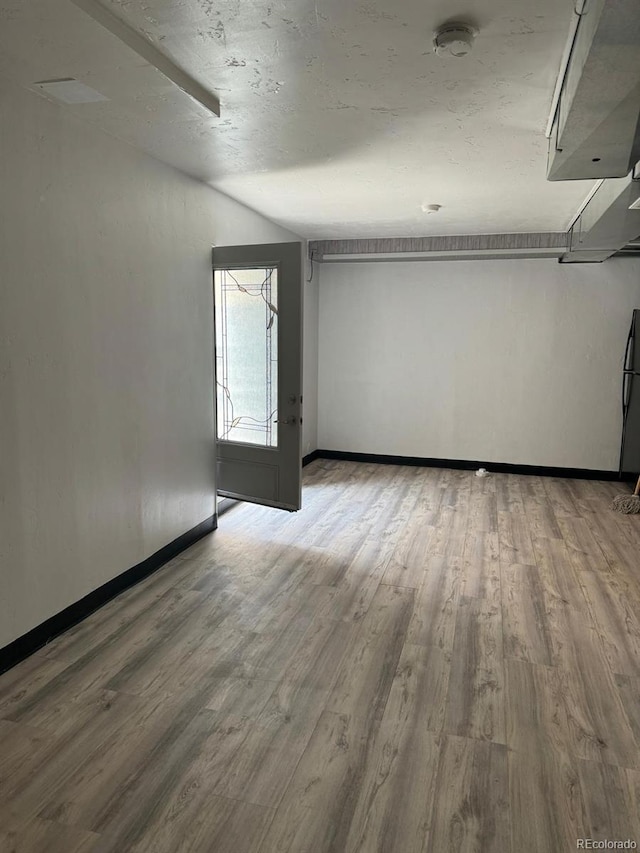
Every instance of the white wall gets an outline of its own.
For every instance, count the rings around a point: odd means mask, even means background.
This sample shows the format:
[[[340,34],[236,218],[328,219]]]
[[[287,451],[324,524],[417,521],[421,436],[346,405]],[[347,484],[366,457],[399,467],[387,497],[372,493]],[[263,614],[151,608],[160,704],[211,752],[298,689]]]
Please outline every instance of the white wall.
[[[320,276],[319,403],[319,446],[325,449],[386,454],[612,470],[617,469],[621,428],[621,374],[623,354],[633,307],[640,307],[640,260],[614,259],[598,265],[561,265],[552,260],[518,260],[341,264],[323,264]]]
[[[307,279],[304,284],[303,374],[303,419],[302,450],[303,456],[307,455],[318,448],[318,337],[319,315],[319,271],[317,262],[313,264],[313,274],[311,268],[311,264],[307,261]]]
[[[297,237],[229,199],[88,126],[74,122],[62,108],[6,83],[0,83],[0,188],[0,648],[207,518],[214,512],[211,245],[289,240]]]

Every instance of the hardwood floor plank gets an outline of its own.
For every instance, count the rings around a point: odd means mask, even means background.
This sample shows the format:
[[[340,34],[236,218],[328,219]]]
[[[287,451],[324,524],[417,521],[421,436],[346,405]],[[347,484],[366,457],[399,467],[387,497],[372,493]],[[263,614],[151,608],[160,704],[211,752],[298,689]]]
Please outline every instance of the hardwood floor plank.
[[[195,710],[199,703],[193,703],[172,716],[168,725],[162,725],[150,733],[151,737],[143,737],[137,761],[126,758],[114,768],[106,754],[101,760],[103,772],[110,784],[104,787],[95,776],[84,777],[76,776],[72,796],[62,807],[69,821],[88,826],[108,839],[107,849],[129,850],[144,839],[147,827],[156,821],[167,803],[174,801],[186,806],[188,801],[199,796],[203,790],[211,795],[213,787],[225,774],[228,763],[248,734],[250,722],[245,718],[230,718],[206,709]],[[94,788],[87,794],[88,783]],[[55,800],[48,808],[54,811]]]
[[[445,717],[449,678],[451,666],[451,656],[435,645],[426,647],[406,643],[403,648],[384,712],[384,718],[389,721],[413,720],[416,726],[422,729],[438,733],[442,731]]]
[[[0,827],[0,849],[9,853],[93,853],[100,838],[97,834],[65,826],[58,825],[51,821],[46,821],[35,818],[21,819],[14,818],[5,822]]]
[[[447,735],[443,740],[435,788],[435,793],[428,849],[429,853],[442,853],[446,851],[459,851],[463,853],[508,853],[511,849],[509,834],[510,818],[507,769],[507,749],[502,745]]]
[[[420,727],[420,709],[416,704],[409,713],[398,718],[391,714],[383,718],[360,780],[359,788],[350,818],[349,827],[344,846],[345,853],[369,853],[374,850],[383,853],[421,853],[428,849],[429,821],[435,789],[439,750],[439,738],[426,728]]]
[[[351,639],[354,635],[356,628],[342,621],[336,622],[318,617],[313,620],[301,640],[287,666],[282,677],[282,682],[322,690],[329,690],[333,685]]]
[[[221,796],[268,807],[277,806],[310,738],[327,699],[327,692],[283,683],[273,693],[262,712],[251,726],[244,742],[227,764],[224,774],[215,787],[215,794]]]
[[[130,853],[156,853],[163,850],[172,853],[257,853],[264,835],[273,817],[273,811],[260,806],[213,796],[209,793],[188,799],[180,798],[170,800],[154,822],[146,827],[143,838],[132,847]],[[116,845],[118,841],[102,835],[101,843],[96,853],[119,853],[121,848]]]
[[[576,759],[571,756],[572,739],[566,708],[564,688],[560,672],[554,668],[508,659],[505,663],[507,692],[507,742],[509,749],[509,794],[511,806],[511,834],[513,851],[527,850],[533,853],[546,853],[575,848],[577,838],[584,837],[585,827],[584,806],[581,794]]]
[[[530,501],[525,501],[527,521],[532,537],[562,540],[562,534],[556,517],[549,501],[544,496]]]
[[[159,666],[156,671],[156,677],[150,680],[146,679],[138,686],[139,692],[135,695],[154,697],[158,695],[189,695],[217,679],[234,677],[254,679],[259,677],[255,667],[249,666],[246,662],[258,635],[235,627],[232,621],[227,621],[221,625],[198,647],[185,656],[185,666]],[[134,677],[128,686],[132,691],[136,690]],[[266,642],[272,642],[273,638],[269,637]]]
[[[628,795],[628,800],[626,804],[627,813],[634,818],[637,826],[638,816],[640,816],[640,772],[631,770],[625,770],[627,785],[623,787]],[[636,828],[635,837],[633,840],[637,840],[640,832]]]
[[[345,849],[362,780],[373,745],[373,738],[379,724],[374,719],[371,726],[366,718],[324,711],[321,716],[288,786],[270,828],[260,849],[260,853],[329,853]]]
[[[11,714],[13,710],[32,696],[42,690],[46,690],[51,681],[62,673],[66,668],[68,664],[62,661],[53,660],[36,653],[22,662],[12,669],[0,676],[0,718]]]
[[[160,704],[146,716],[124,721],[117,733],[86,756],[78,759],[63,785],[45,794],[39,816],[105,833],[124,847],[135,843],[146,834],[146,827],[156,819],[159,809],[174,797],[187,801],[204,791],[209,792],[225,771],[227,763],[247,735],[251,720],[201,709],[201,697],[196,696],[181,704]]]
[[[149,714],[144,702],[137,697],[99,693],[90,697],[85,694],[80,698],[73,698],[51,707],[45,705],[32,712],[39,724],[52,726],[56,735],[24,765],[16,769],[3,787],[3,803],[19,809],[26,815],[35,816],[55,797],[61,797],[78,772],[90,765],[94,756],[112,748],[117,742],[125,742],[128,754],[132,753],[131,732],[126,723],[139,715]],[[40,816],[57,820],[50,814]],[[84,825],[88,830],[94,827]],[[57,724],[60,719],[64,725]]]
[[[576,839],[585,837],[586,818],[575,763],[565,754],[551,750],[547,753],[532,753],[510,752],[508,757],[509,795],[511,810],[511,850],[532,853],[555,853],[559,851],[576,849]]]
[[[467,531],[469,510],[461,498],[459,504],[453,505],[443,504],[432,526],[429,546],[431,554],[452,557],[463,557]]]
[[[611,671],[617,674],[622,674],[640,678],[640,614],[636,614],[632,603],[614,578],[603,574],[585,571],[580,574],[580,579],[588,601],[596,629],[601,639],[606,659]]]
[[[439,741],[436,732],[442,727],[448,665],[443,652],[438,647],[404,646],[382,719],[367,714],[363,707],[359,715],[324,713],[296,770],[272,826],[263,850],[363,851],[381,851],[409,853],[426,850],[429,814],[437,766]]]
[[[543,479],[545,491],[551,508],[558,524],[560,527],[560,521],[563,517],[576,518],[581,514],[574,498],[574,493],[571,488],[571,481],[548,477]]]
[[[401,517],[411,517],[418,498],[423,487],[424,478],[421,470],[416,468],[412,470],[404,466],[391,466],[385,471],[375,471],[375,487],[365,495],[361,493],[363,501],[357,512],[357,522],[368,532],[373,530],[392,531]]]
[[[638,544],[630,540],[627,534],[629,521],[621,520],[627,518],[619,513],[613,512],[608,503],[600,506],[600,511],[593,513],[590,517],[590,530],[603,553],[608,565],[618,578],[625,578],[635,589],[636,599],[638,596],[638,581],[636,568],[638,561]]]
[[[570,495],[577,510],[579,516],[589,518],[592,513],[598,511],[598,505],[600,501],[604,500],[604,504],[610,504],[614,494],[618,491],[619,487],[614,483],[603,481],[591,481],[580,479],[573,479],[564,481],[567,490]],[[605,487],[604,491],[601,491],[601,487]],[[607,493],[610,488],[611,493]]]
[[[382,540],[369,534],[351,560],[345,566],[344,574],[335,582],[335,592],[326,611],[328,618],[340,620],[350,623],[359,622],[366,614],[385,574],[393,548],[393,540]]]
[[[623,706],[637,745],[640,749],[640,679],[633,679],[623,675],[615,675],[614,680]]]
[[[215,679],[207,693],[207,697],[205,707],[211,710],[217,711],[222,715],[231,715],[241,718],[257,718],[277,687],[277,682],[270,682],[257,679],[227,678]]]
[[[132,650],[129,656],[104,683],[106,689],[138,695],[151,693],[161,689],[184,689],[185,685],[180,673],[192,673],[199,663],[198,659],[210,643],[210,639],[227,619],[229,612],[226,603],[217,603],[210,606],[198,606],[170,630],[165,631],[156,638],[156,643]]]
[[[290,620],[290,616],[296,613],[296,607],[304,610],[305,598],[300,595],[300,588],[309,572],[309,567],[304,561],[301,553],[296,548],[287,553],[283,545],[283,553],[277,555],[273,566],[264,569],[259,579],[254,585],[252,594],[247,596],[233,611],[233,622],[245,630],[255,631],[257,633],[277,633],[287,626]],[[306,595],[313,592],[310,584]]]
[[[588,612],[589,608],[585,593],[577,572],[574,568],[567,548],[563,540],[536,536],[532,539],[535,556],[535,562],[543,582],[545,596],[548,602],[572,607],[579,611]]]
[[[640,837],[640,814],[636,800],[634,776],[639,776],[616,766],[583,761],[577,761],[578,775],[585,808],[585,836],[598,842],[629,839],[637,842]]]
[[[404,537],[394,543],[393,553],[384,574],[383,581],[386,585],[417,589],[422,583],[429,557],[434,528],[426,525],[421,527],[416,524],[406,525]]]
[[[566,692],[566,708],[572,735],[572,753],[578,757],[633,768],[640,766],[632,730],[612,674],[606,663],[600,637],[586,614],[571,607],[560,605],[556,609],[556,614],[550,621],[552,628],[552,639],[555,649],[555,659],[562,676]]]
[[[438,760],[438,736],[416,725],[419,706],[413,706],[410,712],[399,719],[385,718],[370,725],[365,718],[327,712],[323,713],[281,803],[261,849],[261,853],[332,853],[337,850],[418,853],[426,849],[429,817]]]
[[[0,720],[0,826],[3,812],[8,807],[10,786],[14,784],[21,774],[28,775],[33,772],[33,766],[39,764],[52,747],[53,735],[41,729],[20,724],[5,720]]]
[[[72,694],[66,698],[56,699],[33,708],[28,715],[24,714],[17,715],[20,722],[36,728],[42,731],[59,738],[66,737],[73,731],[78,731],[104,713],[108,713],[113,708],[128,707],[132,709],[136,708],[136,703],[111,691],[99,689],[81,691],[76,695]]]
[[[468,524],[474,531],[491,532],[497,532],[498,528],[497,501],[494,481],[490,478],[484,479],[476,477],[471,483],[470,491]]]
[[[97,611],[59,637],[55,638],[42,649],[41,653],[52,658],[72,663],[85,655],[87,651],[106,641],[111,637],[120,636],[125,633],[132,620],[141,612],[147,612],[152,619],[156,607],[160,620],[168,612],[165,608],[168,602],[170,608],[177,596],[175,589],[182,580],[192,573],[192,567],[179,558],[175,558],[146,580],[126,590]]]
[[[556,668],[508,658],[505,662],[507,720],[507,744],[511,750],[527,754],[538,752],[554,751],[570,754],[572,741],[565,699],[566,688],[561,672]]]
[[[365,617],[347,649],[327,704],[327,711],[348,715],[363,715],[373,719],[381,719],[405,640],[414,604],[415,590],[380,586]]]
[[[437,556],[428,559],[422,584],[416,593],[413,610],[407,633],[407,642],[423,646],[435,646],[450,654],[452,651],[455,632],[456,615],[462,581],[462,571],[458,560]]]
[[[140,663],[148,656],[153,656],[159,642],[169,642],[172,635],[202,602],[202,594],[173,590],[169,590],[162,598],[162,604],[153,609],[153,614],[149,620],[135,620],[86,649],[84,654],[68,665],[58,674],[31,695],[24,697],[14,705],[11,714],[11,719],[28,721],[31,713],[43,703],[58,701],[65,696],[78,694],[84,690],[91,691],[102,687],[124,667],[129,666],[133,657]]]
[[[514,658],[540,664],[552,665],[553,649],[547,618],[543,584],[536,565],[503,564],[501,568],[502,614],[505,658]]]
[[[505,743],[504,687],[502,632],[500,608],[480,599],[462,597],[459,602],[446,712],[445,729],[447,733],[499,743]]]
[[[569,557],[574,568],[578,571],[584,570],[610,574],[611,570],[600,546],[591,531],[591,518],[579,517],[581,518],[558,518],[558,525],[563,535],[563,540],[567,548]]]
[[[465,539],[464,554],[462,563],[464,576],[463,580],[462,593],[465,597],[472,597],[484,599],[499,607],[501,592],[499,558],[500,554],[498,536],[497,532],[492,532],[469,530]]]
[[[314,617],[311,612],[305,612],[289,623],[284,630],[273,635],[267,634],[253,634],[247,645],[240,644],[235,655],[235,664],[231,668],[228,674],[270,681],[281,681],[289,670],[289,666],[296,656],[298,648],[313,621]]]
[[[496,496],[496,507],[499,513],[504,512],[519,516],[525,514],[525,510],[524,501],[521,488],[521,482],[522,478],[516,475],[504,474],[496,474],[491,477],[495,486]]]
[[[524,501],[528,508],[532,507],[536,504],[541,505],[548,505],[548,497],[544,481],[545,478],[537,475],[518,477],[521,493]]]
[[[535,564],[536,558],[534,553],[529,526],[525,516],[504,511],[498,511],[498,532],[500,559],[504,564],[512,564],[531,565]]]

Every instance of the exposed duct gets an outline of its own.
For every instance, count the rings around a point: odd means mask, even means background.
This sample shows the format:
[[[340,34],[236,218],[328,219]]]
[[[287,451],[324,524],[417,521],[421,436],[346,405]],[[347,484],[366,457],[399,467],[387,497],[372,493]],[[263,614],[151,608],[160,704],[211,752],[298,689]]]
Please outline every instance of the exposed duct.
[[[586,0],[580,15],[570,56],[564,75],[552,127],[549,146],[548,180],[594,179],[626,176],[640,156],[640,17],[637,0]]]
[[[561,257],[561,262],[600,262],[617,253],[630,254],[629,246],[636,242],[640,231],[640,209],[631,207],[640,199],[640,175],[635,178],[636,170],[630,176],[602,181],[585,205],[569,230],[569,251]]]
[[[439,236],[431,237],[309,241],[309,256],[320,262],[407,261],[442,260],[463,260],[501,258],[560,258],[568,249],[567,234],[563,232],[538,232],[532,233]]]

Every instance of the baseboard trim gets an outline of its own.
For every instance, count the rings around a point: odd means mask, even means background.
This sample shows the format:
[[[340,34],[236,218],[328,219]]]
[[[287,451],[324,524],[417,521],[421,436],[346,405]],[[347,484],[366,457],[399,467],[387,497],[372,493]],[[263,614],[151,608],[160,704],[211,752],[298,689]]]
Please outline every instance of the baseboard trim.
[[[314,458],[394,465],[446,468],[465,470],[476,470],[482,466],[492,473],[507,473],[576,479],[604,480],[609,481],[622,479],[618,471],[528,465],[479,461],[444,459],[350,452],[320,449],[315,452]]]
[[[125,590],[143,580],[217,527],[217,515],[215,514],[180,536],[140,563],[120,574],[15,640],[0,650],[0,674],[11,668],[44,646],[55,637],[77,624]]]
[[[317,449],[303,457],[302,462],[302,468],[319,458],[319,452]]]

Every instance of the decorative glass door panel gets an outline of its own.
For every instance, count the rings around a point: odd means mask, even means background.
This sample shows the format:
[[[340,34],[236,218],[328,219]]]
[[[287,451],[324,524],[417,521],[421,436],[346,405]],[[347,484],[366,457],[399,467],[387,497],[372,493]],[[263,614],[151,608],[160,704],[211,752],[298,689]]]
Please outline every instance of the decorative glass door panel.
[[[217,437],[219,442],[230,441],[273,447],[278,445],[278,270],[274,267],[251,269],[215,270],[217,411]]]

